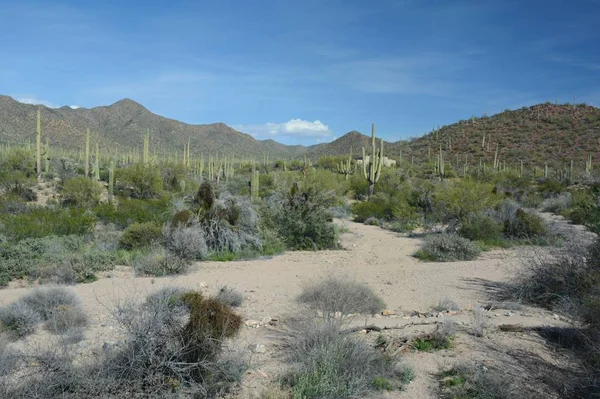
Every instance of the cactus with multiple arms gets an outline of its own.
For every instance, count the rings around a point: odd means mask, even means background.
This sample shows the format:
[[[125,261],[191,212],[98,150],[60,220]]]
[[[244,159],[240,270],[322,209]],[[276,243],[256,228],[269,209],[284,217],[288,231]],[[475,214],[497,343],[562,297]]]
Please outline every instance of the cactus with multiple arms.
[[[369,183],[369,197],[373,196],[375,184],[378,182],[381,175],[382,165],[384,161],[383,154],[383,139],[380,139],[380,145],[379,152],[376,145],[375,126],[375,123],[372,124],[372,154],[369,159],[369,162],[366,162],[365,150],[363,146],[363,172],[364,176]]]

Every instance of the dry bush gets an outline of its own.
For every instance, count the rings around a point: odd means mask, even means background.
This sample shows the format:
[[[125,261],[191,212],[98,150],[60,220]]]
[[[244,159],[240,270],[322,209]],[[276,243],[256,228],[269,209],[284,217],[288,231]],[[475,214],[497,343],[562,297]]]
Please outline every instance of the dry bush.
[[[190,262],[189,260],[183,259],[172,253],[168,250],[160,247],[152,250],[148,253],[140,256],[135,259],[132,264],[133,268],[137,274],[151,276],[162,276],[187,273]]]
[[[439,374],[440,382],[440,397],[451,399],[459,398],[472,399],[482,398],[487,399],[511,399],[516,397],[517,392],[511,381],[503,371],[491,368],[485,368],[481,366],[473,366],[463,363],[455,366],[449,370]]]
[[[443,262],[462,261],[474,260],[481,252],[480,248],[474,243],[467,239],[454,234],[442,233],[426,236],[424,246],[414,255],[419,259],[429,261]]]
[[[174,223],[174,227],[167,223],[163,228],[163,237],[167,249],[182,259],[197,260],[202,260],[207,258],[208,249],[204,233],[200,226],[195,225],[189,226]]]
[[[70,305],[59,305],[53,309],[45,325],[46,329],[56,334],[69,334],[73,335],[73,339],[79,332],[80,334],[82,328],[88,326],[88,318],[85,312],[79,307],[74,307]]]
[[[387,358],[381,353],[364,341],[347,334],[340,334],[339,325],[335,320],[301,316],[285,320],[285,332],[282,337],[287,359],[295,366],[293,370],[285,379],[286,384],[290,386],[294,397],[338,398],[364,394],[373,389],[373,382],[377,377],[388,378],[393,378],[393,367]]]
[[[460,310],[460,306],[454,301],[448,298],[445,297],[440,299],[436,305],[432,307],[433,312],[434,311],[440,312],[447,311],[456,311]]]
[[[218,301],[222,302],[232,307],[239,307],[243,302],[244,298],[243,294],[231,287],[223,286],[218,290],[216,295],[212,298]]]
[[[471,331],[474,336],[480,337],[484,337],[488,328],[488,324],[486,316],[486,311],[479,307],[475,307],[470,317],[471,325]]]
[[[35,332],[38,324],[43,320],[40,314],[34,309],[26,303],[22,301],[16,301],[0,309],[0,320],[2,328],[10,332],[19,338],[29,335]]]
[[[318,311],[324,318],[336,318],[336,313],[340,319],[344,319],[353,314],[361,314],[370,315],[375,314],[383,310],[385,306],[384,301],[378,296],[367,285],[357,282],[345,277],[341,278],[337,277],[329,276],[316,283],[311,283],[306,285],[301,293],[297,298],[298,302],[305,304],[314,310]]]
[[[57,333],[66,332],[67,323],[72,327],[82,327],[86,325],[87,320],[83,321],[85,317],[80,308],[81,301],[74,293],[63,287],[57,286],[44,286],[35,288],[28,294],[14,302],[0,309],[0,320],[5,329],[10,331],[20,338],[35,332],[37,325],[43,321],[48,321],[49,330]]]

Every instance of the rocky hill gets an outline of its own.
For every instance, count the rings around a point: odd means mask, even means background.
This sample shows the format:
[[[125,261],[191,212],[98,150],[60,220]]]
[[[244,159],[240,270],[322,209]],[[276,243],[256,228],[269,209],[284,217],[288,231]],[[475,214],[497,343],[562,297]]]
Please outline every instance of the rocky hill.
[[[433,159],[441,147],[447,161],[461,166],[466,161],[471,165],[477,165],[481,162],[492,163],[498,147],[498,159],[508,165],[520,164],[557,167],[573,161],[581,168],[590,153],[596,164],[600,161],[600,109],[583,104],[574,105],[545,103],[516,110],[507,110],[496,115],[464,120],[440,128],[421,137],[407,141],[385,142],[384,149],[386,155],[420,163]],[[272,140],[257,140],[222,123],[191,125],[154,114],[133,100],[125,99],[108,106],[102,106],[89,109],[64,107],[56,109],[41,106],[44,135],[49,137],[52,146],[79,151],[84,146],[86,128],[90,130],[105,148],[141,148],[144,133],[150,129],[152,150],[169,152],[180,151],[189,140],[193,152],[208,154],[221,153],[247,158],[261,158],[268,154],[269,159],[301,157],[305,155],[314,158],[325,155],[361,155],[362,147],[370,146],[370,137],[354,130],[332,142],[310,146],[287,146]],[[38,106],[20,103],[7,96],[0,96],[0,142],[22,142],[35,139],[36,110]]]

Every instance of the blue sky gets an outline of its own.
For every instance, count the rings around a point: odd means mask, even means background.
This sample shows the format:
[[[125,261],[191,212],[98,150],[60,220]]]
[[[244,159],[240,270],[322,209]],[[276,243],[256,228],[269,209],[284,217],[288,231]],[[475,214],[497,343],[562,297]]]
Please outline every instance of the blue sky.
[[[88,107],[110,104],[126,97],[138,101],[157,114],[194,124],[222,122],[262,139],[271,138],[284,143],[312,144],[333,139],[353,130],[368,132],[372,121],[378,124],[378,135],[392,141],[422,135],[438,124],[447,124],[476,115],[489,114],[546,101],[600,103],[600,0],[560,1],[495,0],[451,1],[402,0],[194,1],[54,1],[0,0],[0,92],[25,102]]]

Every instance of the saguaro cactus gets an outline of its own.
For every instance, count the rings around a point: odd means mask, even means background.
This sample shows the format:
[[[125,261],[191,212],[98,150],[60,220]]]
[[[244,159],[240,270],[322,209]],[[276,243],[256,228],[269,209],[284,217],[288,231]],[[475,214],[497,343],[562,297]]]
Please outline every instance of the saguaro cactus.
[[[86,139],[85,158],[85,165],[84,170],[86,179],[88,176],[89,178],[89,164],[90,164],[89,160],[89,156],[90,148],[89,149],[90,141],[90,132],[88,128],[86,131]]]
[[[41,156],[41,111],[39,107],[38,106],[37,113],[37,118],[36,141],[37,150],[36,165],[36,172],[38,177],[40,176],[42,171]]]
[[[111,160],[109,166],[109,171],[108,192],[108,201],[112,203],[113,199],[114,185],[114,170],[115,168],[114,161]]]
[[[369,184],[369,197],[373,196],[375,185],[378,181],[381,175],[383,160],[383,139],[380,140],[379,152],[376,145],[376,133],[375,122],[372,125],[372,146],[371,151],[372,153],[368,162],[366,162],[365,148],[363,146],[363,173]]]
[[[251,179],[250,183],[250,187],[251,201],[254,202],[258,201],[259,197],[259,171],[255,169],[255,167],[253,163]]]
[[[344,175],[346,180],[348,180],[349,176],[352,172],[352,166],[351,162],[352,158],[352,153],[351,153],[346,161],[340,161],[340,163],[337,167],[339,173]]]

